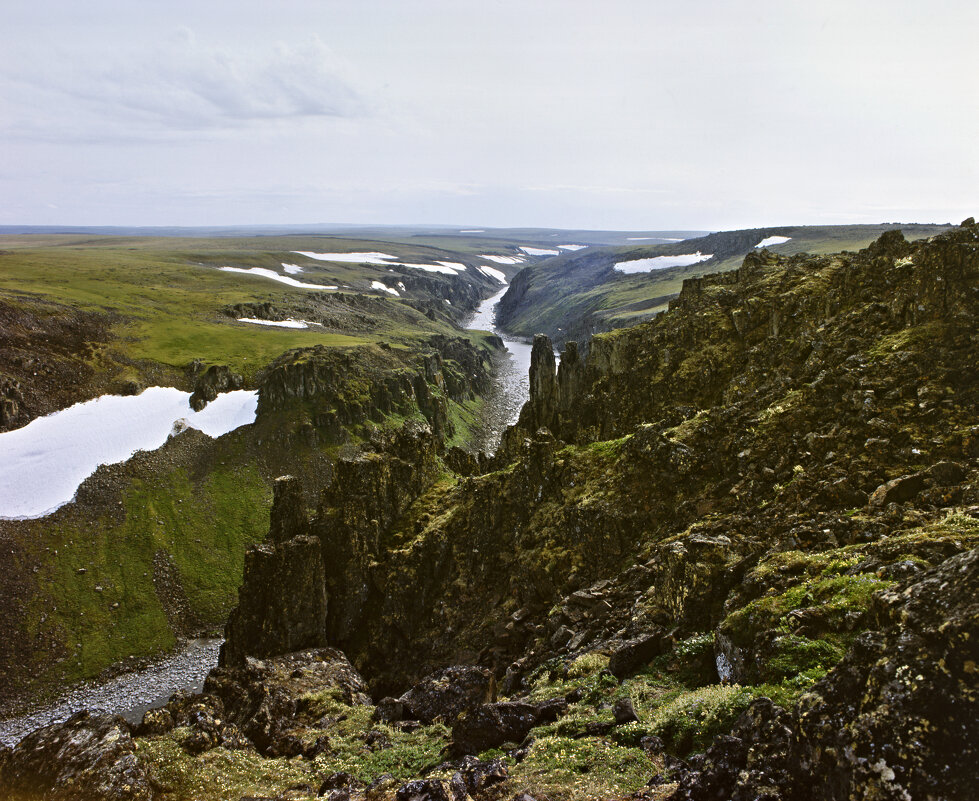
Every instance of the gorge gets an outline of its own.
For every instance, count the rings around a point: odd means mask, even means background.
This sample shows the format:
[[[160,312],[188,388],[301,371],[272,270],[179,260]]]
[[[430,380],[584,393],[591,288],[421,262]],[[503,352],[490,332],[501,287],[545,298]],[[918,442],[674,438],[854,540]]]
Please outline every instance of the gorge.
[[[373,344],[352,355],[313,346],[283,353],[262,376],[256,423],[272,439],[300,434],[307,442],[336,445],[329,461],[281,460],[265,540],[249,548],[220,660],[199,694],[181,693],[134,726],[107,715],[84,714],[32,734],[0,756],[0,783],[13,798],[332,798],[599,798],[966,799],[976,782],[979,542],[977,317],[979,313],[979,226],[972,221],[913,243],[891,230],[859,252],[779,255],[764,249],[746,254],[736,270],[686,279],[666,312],[650,321],[593,337],[586,357],[567,341],[558,364],[548,337],[536,337],[530,351],[528,399],[492,456],[472,454],[450,443],[456,426],[448,404],[490,391],[494,342],[481,351],[451,337],[433,338],[424,357]],[[383,416],[393,423],[352,438],[346,428]]]

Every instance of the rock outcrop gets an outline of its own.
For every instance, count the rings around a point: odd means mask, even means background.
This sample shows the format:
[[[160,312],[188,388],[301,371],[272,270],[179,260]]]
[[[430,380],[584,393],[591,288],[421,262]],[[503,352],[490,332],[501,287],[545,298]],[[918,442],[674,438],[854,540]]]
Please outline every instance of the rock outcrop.
[[[13,749],[0,768],[0,786],[6,799],[47,799],[51,801],[151,801],[153,793],[143,766],[139,761],[129,727],[125,720],[117,716],[79,712],[65,722],[40,729],[27,736]]]
[[[194,389],[189,400],[191,407],[196,411],[201,411],[208,403],[212,401],[221,393],[240,389],[245,385],[242,376],[232,372],[226,365],[212,365],[202,374],[195,378]]]

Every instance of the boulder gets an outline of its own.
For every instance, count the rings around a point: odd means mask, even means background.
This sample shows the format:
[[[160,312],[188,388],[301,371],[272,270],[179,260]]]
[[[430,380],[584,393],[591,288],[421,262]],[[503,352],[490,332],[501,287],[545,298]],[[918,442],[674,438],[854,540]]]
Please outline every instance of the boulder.
[[[402,705],[403,717],[418,720],[429,725],[437,720],[450,725],[463,713],[495,700],[495,678],[490,670],[474,666],[453,666],[432,674],[406,692],[398,699]]]
[[[128,723],[119,716],[92,713],[85,711],[75,714],[65,722],[38,729],[22,739],[9,755],[0,775],[0,798],[42,798],[48,801],[149,801],[153,794],[147,776],[137,756]]]
[[[507,742],[520,743],[539,721],[538,707],[527,702],[509,701],[482,705],[460,717],[452,728],[453,750],[460,754],[477,754],[490,748],[497,747]]]

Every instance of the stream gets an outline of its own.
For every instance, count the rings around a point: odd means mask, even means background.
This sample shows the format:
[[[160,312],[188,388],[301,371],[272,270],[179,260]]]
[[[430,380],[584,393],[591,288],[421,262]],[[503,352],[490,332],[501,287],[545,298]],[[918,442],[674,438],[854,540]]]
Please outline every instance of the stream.
[[[505,285],[499,292],[481,303],[467,325],[467,329],[492,331],[502,339],[507,351],[498,361],[494,374],[494,386],[485,404],[485,414],[483,431],[477,442],[478,449],[492,454],[498,445],[505,429],[516,423],[522,407],[529,397],[529,372],[531,360],[532,344],[511,337],[495,326],[496,306],[509,287]]]
[[[66,720],[75,713],[85,709],[119,714],[132,723],[138,723],[147,710],[164,705],[172,694],[180,690],[199,692],[208,673],[216,665],[222,639],[195,639],[187,642],[177,651],[149,665],[102,682],[91,680],[68,687],[54,702],[33,708],[21,715],[0,720],[0,746],[13,746],[24,736],[37,728]],[[501,355],[496,366],[493,389],[485,404],[486,416],[479,447],[488,453],[496,449],[504,429],[516,422],[523,404],[529,398],[529,373],[532,345],[508,336],[495,327],[496,305],[508,289],[505,285],[498,293],[482,302],[467,325],[468,329],[489,330],[500,336],[506,347],[506,355]]]

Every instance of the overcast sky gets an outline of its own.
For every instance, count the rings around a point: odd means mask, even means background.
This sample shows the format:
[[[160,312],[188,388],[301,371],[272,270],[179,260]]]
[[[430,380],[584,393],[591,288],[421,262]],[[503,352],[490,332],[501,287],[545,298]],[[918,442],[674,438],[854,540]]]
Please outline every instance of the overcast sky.
[[[715,229],[800,223],[899,221],[955,222],[979,212],[979,45],[979,5],[972,0],[833,0],[826,2],[703,0],[277,0],[4,0],[0,52],[0,224],[195,225],[266,223],[408,223],[644,229]]]

